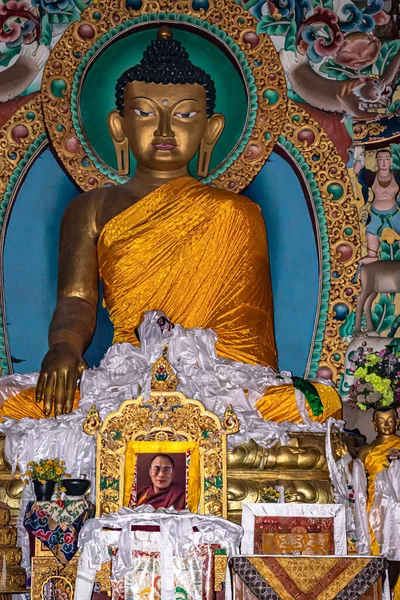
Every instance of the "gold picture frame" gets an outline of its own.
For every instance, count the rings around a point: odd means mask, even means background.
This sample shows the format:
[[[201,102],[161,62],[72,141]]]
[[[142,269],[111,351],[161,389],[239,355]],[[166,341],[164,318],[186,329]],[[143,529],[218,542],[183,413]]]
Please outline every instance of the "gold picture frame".
[[[227,456],[226,435],[238,432],[238,420],[231,406],[227,407],[222,423],[217,415],[205,409],[202,403],[176,391],[177,379],[165,356],[165,352],[153,366],[150,399],[146,400],[143,396],[123,402],[118,411],[108,414],[97,433],[96,466],[96,516],[116,512],[124,505],[126,451],[128,442],[195,442],[199,455],[199,468],[200,488],[199,513],[227,517]],[[153,444],[149,443],[149,452],[153,454]]]

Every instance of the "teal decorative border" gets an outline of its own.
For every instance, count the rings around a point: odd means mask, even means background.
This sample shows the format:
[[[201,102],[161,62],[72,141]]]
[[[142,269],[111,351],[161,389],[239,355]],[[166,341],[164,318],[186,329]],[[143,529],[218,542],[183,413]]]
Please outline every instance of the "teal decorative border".
[[[44,151],[44,146],[48,144],[48,137],[46,133],[42,132],[35,141],[31,143],[29,147],[10,176],[7,186],[0,204],[0,229],[2,242],[2,246],[1,250],[2,254],[1,258],[2,274],[2,283],[0,309],[0,364],[3,376],[13,373],[11,358],[9,350],[6,317],[6,311],[4,291],[4,275],[3,262],[5,233],[4,228],[4,222],[10,202],[15,194],[18,193],[19,187],[22,182],[21,180],[26,174],[26,168],[29,167],[33,157],[39,152]]]
[[[95,167],[104,175],[120,184],[124,183],[129,179],[120,175],[110,167],[105,166],[87,142],[86,138],[79,121],[78,110],[78,102],[80,82],[88,63],[95,54],[106,42],[127,29],[151,21],[183,22],[193,24],[217,36],[230,48],[242,68],[245,78],[244,82],[250,99],[247,120],[247,125],[239,143],[233,153],[229,155],[222,165],[201,182],[209,183],[225,172],[241,154],[249,141],[255,122],[258,103],[257,89],[252,71],[244,53],[231,37],[215,25],[189,15],[162,12],[146,14],[127,21],[112,29],[101,37],[83,57],[76,71],[71,90],[71,112],[72,122],[78,138]]]
[[[318,316],[316,317],[313,338],[310,347],[308,365],[306,373],[307,377],[316,377],[323,346],[325,328],[328,315],[329,298],[331,286],[331,258],[327,224],[324,207],[318,185],[314,175],[306,161],[299,150],[288,140],[281,134],[278,138],[278,143],[289,153],[296,163],[299,169],[303,174],[307,183],[315,209],[317,221],[319,260],[319,280],[320,294],[318,310]]]

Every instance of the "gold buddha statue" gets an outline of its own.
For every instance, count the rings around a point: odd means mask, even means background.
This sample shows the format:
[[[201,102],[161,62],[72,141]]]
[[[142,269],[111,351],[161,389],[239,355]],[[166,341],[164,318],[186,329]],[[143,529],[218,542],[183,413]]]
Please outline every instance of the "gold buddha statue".
[[[367,511],[369,513],[373,503],[375,491],[375,480],[378,473],[389,466],[388,456],[392,450],[400,450],[400,437],[395,433],[399,427],[400,423],[395,409],[391,407],[383,407],[375,410],[373,416],[373,425],[377,435],[376,439],[371,443],[361,448],[358,457],[364,464],[367,476],[368,487],[367,488]],[[374,555],[379,554],[379,547],[375,539],[371,529],[371,550]]]
[[[217,351],[221,356],[238,361],[277,368],[273,323],[273,306],[266,232],[260,208],[246,197],[200,183],[190,175],[188,165],[198,151],[198,177],[206,177],[212,152],[224,128],[224,116],[214,112],[216,95],[214,84],[209,75],[191,62],[181,43],[173,39],[171,30],[163,25],[138,65],[126,70],[116,84],[116,109],[109,114],[108,124],[117,155],[119,173],[129,174],[129,151],[137,161],[136,172],[127,183],[84,193],[69,204],[62,220],[60,241],[58,298],[49,333],[49,350],[44,358],[35,394],[33,389],[26,390],[7,400],[0,409],[0,416],[37,418],[71,412],[78,402],[77,381],[85,366],[83,356],[92,339],[96,324],[99,275],[103,284],[104,300],[114,326],[114,342],[138,343],[134,332],[146,310],[162,310],[172,321],[186,327],[212,328],[218,335]],[[274,420],[300,420],[292,385],[277,400],[269,397],[265,404],[275,403]],[[330,393],[319,420],[323,420],[340,410],[339,397]]]
[[[367,477],[367,513],[370,515],[374,500],[375,492],[375,483],[377,475],[384,469],[389,467],[390,462],[389,459],[391,452],[395,453],[400,450],[400,436],[396,435],[396,431],[399,429],[400,423],[396,410],[392,407],[383,407],[375,410],[373,416],[373,425],[377,435],[376,439],[371,443],[361,448],[358,457],[364,464]],[[390,586],[396,600],[400,597],[400,584],[398,562],[389,561],[389,572]],[[371,555],[380,555],[380,547],[370,523],[370,527]]]
[[[361,448],[358,457],[364,464],[367,473],[368,481],[368,507],[372,504],[374,493],[374,483],[376,475],[383,469],[388,467],[389,463],[388,458],[391,450],[400,449],[400,436],[395,434],[400,425],[400,421],[395,408],[389,406],[375,409],[372,422],[377,435],[376,439],[371,443]]]

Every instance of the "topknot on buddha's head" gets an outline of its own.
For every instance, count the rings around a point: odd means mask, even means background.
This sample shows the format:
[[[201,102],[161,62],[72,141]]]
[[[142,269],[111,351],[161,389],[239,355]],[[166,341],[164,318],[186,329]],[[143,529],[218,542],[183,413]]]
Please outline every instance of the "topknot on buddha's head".
[[[205,88],[207,104],[207,117],[210,118],[213,114],[215,108],[216,94],[214,82],[204,70],[196,66],[190,61],[188,53],[179,41],[173,39],[172,32],[167,26],[162,26],[158,32],[157,37],[146,49],[139,64],[127,69],[118,80],[116,87],[116,105],[119,112],[123,117],[124,109],[124,91],[126,86],[133,81],[160,84],[198,84]]]

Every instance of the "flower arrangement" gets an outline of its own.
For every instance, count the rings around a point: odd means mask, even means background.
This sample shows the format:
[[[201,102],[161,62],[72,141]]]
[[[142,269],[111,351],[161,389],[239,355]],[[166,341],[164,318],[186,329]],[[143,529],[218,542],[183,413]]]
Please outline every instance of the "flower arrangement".
[[[28,463],[28,469],[24,474],[24,483],[28,484],[32,481],[36,480],[44,484],[47,481],[55,481],[58,492],[64,492],[65,488],[61,484],[61,480],[67,478],[72,477],[65,472],[65,462],[56,458],[54,459],[42,459],[38,462],[32,461]]]
[[[391,343],[381,350],[373,353],[372,348],[367,348],[367,341],[363,343],[350,358],[355,379],[349,390],[350,405],[364,411],[370,408],[377,408],[391,405],[396,400],[400,400],[400,353],[397,343]]]
[[[272,487],[262,487],[260,490],[260,498],[262,502],[269,503],[278,503],[281,496],[281,494],[276,488]],[[284,501],[289,502],[293,497],[285,487],[284,492]]]

